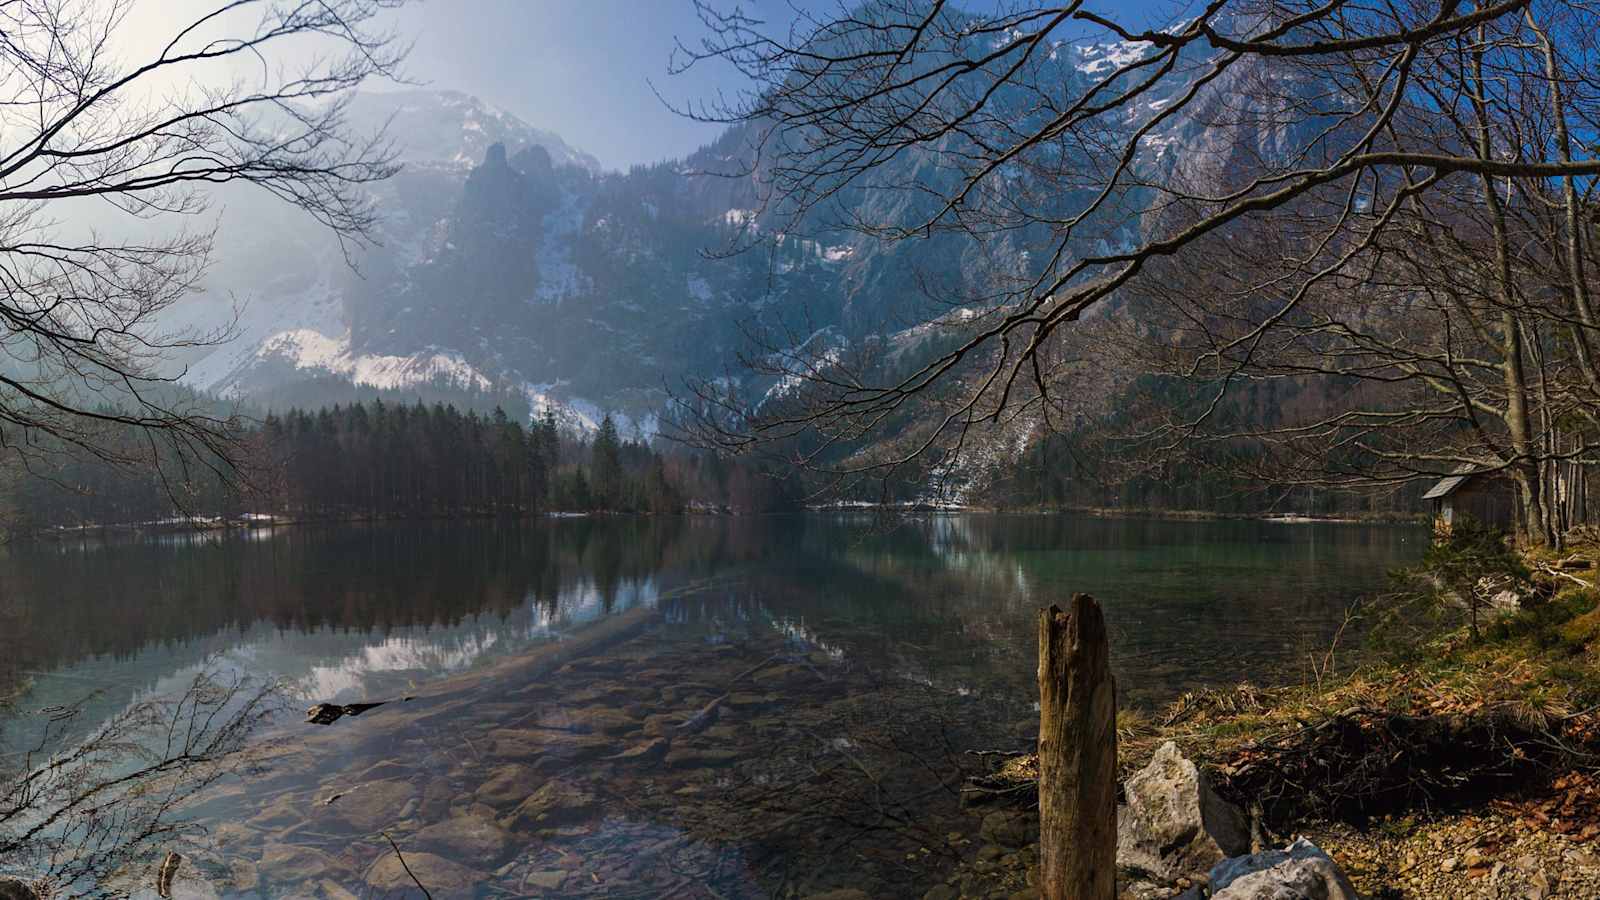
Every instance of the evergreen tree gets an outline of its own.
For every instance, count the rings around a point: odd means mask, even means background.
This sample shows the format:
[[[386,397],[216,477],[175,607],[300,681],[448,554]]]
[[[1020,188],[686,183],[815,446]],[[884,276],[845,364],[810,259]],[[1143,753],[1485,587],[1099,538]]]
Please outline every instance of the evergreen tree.
[[[593,443],[591,458],[591,484],[595,501],[601,509],[613,510],[621,508],[624,487],[621,457],[621,446],[615,423],[608,413],[603,418]]]

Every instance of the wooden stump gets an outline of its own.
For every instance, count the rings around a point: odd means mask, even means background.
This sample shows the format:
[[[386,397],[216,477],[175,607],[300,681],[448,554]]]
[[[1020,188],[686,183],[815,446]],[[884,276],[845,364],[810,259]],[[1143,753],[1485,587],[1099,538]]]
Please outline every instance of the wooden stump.
[[[1114,680],[1110,672],[1108,638],[1101,609],[1091,596],[1077,593],[1067,614],[1054,605],[1040,611],[1038,680],[1040,693],[1039,777],[1040,833],[1040,892],[1043,900],[1115,900],[1117,770]]]

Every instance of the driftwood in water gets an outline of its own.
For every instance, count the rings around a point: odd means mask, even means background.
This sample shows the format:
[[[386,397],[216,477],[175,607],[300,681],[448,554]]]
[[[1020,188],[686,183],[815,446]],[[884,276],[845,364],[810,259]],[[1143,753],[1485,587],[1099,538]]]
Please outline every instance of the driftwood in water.
[[[323,703],[317,704],[307,709],[307,722],[312,724],[329,725],[344,717],[355,717],[371,709],[385,705],[388,701],[378,701],[367,703],[339,704]],[[403,699],[407,700],[412,699],[408,697]]]
[[[1115,895],[1117,769],[1114,684],[1109,665],[1109,642],[1099,604],[1086,594],[1076,594],[1067,613],[1054,606],[1040,611],[1038,680],[1040,693],[1039,780],[1040,836],[1040,892],[1043,900],[1113,900]]]

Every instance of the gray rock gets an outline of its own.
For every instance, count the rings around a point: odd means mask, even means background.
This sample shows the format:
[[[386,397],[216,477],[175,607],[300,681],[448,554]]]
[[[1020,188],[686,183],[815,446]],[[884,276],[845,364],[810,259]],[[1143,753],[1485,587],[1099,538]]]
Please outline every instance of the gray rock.
[[[1360,896],[1336,864],[1319,848],[1303,838],[1283,850],[1273,850],[1230,859],[1216,865],[1211,871],[1212,900],[1361,900]]]
[[[1244,813],[1216,795],[1204,774],[1169,741],[1157,751],[1148,765],[1125,782],[1126,806],[1119,809],[1117,863],[1122,869],[1139,877],[1170,884],[1181,878],[1197,876],[1222,861],[1250,850],[1250,833]]]

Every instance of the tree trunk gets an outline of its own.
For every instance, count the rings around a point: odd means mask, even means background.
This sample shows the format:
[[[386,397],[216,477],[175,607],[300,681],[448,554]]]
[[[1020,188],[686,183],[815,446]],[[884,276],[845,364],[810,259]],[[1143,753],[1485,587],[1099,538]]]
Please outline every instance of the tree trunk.
[[[1485,173],[1479,176],[1486,208],[1489,213],[1494,243],[1493,285],[1501,312],[1501,365],[1506,395],[1504,415],[1510,446],[1510,474],[1517,488],[1521,510],[1518,544],[1525,545],[1548,545],[1548,520],[1544,511],[1541,475],[1533,441],[1523,356],[1525,350],[1521,325],[1517,315],[1519,307],[1511,267],[1511,252],[1504,207],[1493,179]],[[1487,104],[1483,65],[1484,50],[1481,43],[1471,56],[1471,82],[1475,90],[1470,97],[1477,124],[1477,157],[1485,161],[1495,158]],[[1484,39],[1486,28],[1480,24],[1478,31],[1480,42]]]
[[[1039,778],[1041,887],[1042,900],[1113,900],[1117,888],[1115,879],[1117,772],[1114,681],[1110,671],[1108,638],[1100,606],[1085,593],[1072,598],[1070,615],[1053,606],[1040,611],[1038,680],[1040,692]]]

